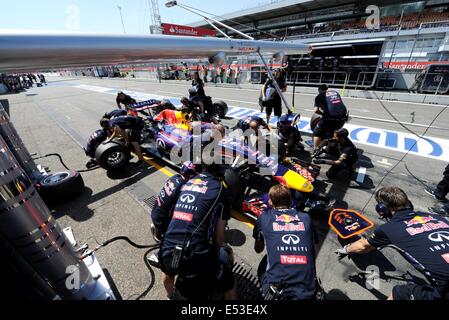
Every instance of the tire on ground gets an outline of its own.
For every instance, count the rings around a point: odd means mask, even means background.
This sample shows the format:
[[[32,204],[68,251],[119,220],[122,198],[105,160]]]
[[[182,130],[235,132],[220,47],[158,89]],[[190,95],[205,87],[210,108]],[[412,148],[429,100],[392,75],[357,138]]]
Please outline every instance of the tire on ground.
[[[105,144],[100,144],[97,148],[95,153],[95,157],[97,162],[100,166],[106,170],[110,171],[119,170],[127,166],[131,157],[130,151],[123,143],[119,141],[114,140]]]
[[[244,194],[244,189],[243,182],[237,170],[230,168],[226,168],[224,175],[224,179],[227,186],[231,194],[231,201],[232,207],[236,210],[240,211],[242,209],[242,205]]]
[[[43,199],[46,203],[55,204],[64,202],[70,200],[74,198],[83,192],[85,188],[84,182],[80,173],[74,170],[64,171],[52,174],[45,176],[37,183],[36,188],[38,192]]]
[[[223,101],[220,100],[213,103],[213,104],[215,111],[215,113],[219,115],[220,118],[225,118],[226,115],[228,111],[228,105]]]

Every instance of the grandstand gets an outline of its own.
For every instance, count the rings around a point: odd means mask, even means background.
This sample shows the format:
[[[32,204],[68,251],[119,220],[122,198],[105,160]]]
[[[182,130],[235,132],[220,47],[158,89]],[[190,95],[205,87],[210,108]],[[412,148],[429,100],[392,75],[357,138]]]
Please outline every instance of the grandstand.
[[[215,18],[257,39],[272,39],[276,41],[286,40],[306,42],[314,47],[311,57],[291,57],[288,69],[288,81],[300,84],[313,85],[324,82],[337,86],[365,89],[371,88],[409,90],[413,87],[420,91],[422,86],[415,84],[420,79],[424,84],[432,82],[425,78],[434,79],[433,88],[440,93],[447,93],[449,89],[448,73],[421,75],[433,65],[443,65],[449,62],[449,0],[435,0],[411,2],[397,1],[357,1],[335,0],[326,1],[294,0],[286,0],[257,8],[240,11]],[[367,11],[367,6],[378,5],[380,16],[379,25],[367,23],[372,12]],[[190,24],[195,27],[212,28],[205,21]],[[256,57],[249,57],[244,63],[260,63]],[[222,30],[230,36],[236,36],[232,31]],[[434,70],[445,70],[444,65]],[[229,57],[230,61],[237,57]]]

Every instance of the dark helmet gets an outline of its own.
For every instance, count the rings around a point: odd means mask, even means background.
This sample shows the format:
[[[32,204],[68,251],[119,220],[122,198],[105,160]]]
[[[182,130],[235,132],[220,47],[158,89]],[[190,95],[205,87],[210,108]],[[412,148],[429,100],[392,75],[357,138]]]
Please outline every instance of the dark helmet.
[[[102,118],[100,121],[100,126],[105,129],[106,129],[110,128],[110,124],[108,119],[106,118]]]
[[[189,179],[194,176],[198,174],[197,170],[197,166],[190,161],[187,161],[183,163],[181,167],[180,174],[184,177]]]
[[[334,132],[338,137],[343,138],[347,138],[349,136],[349,132],[348,130],[344,128],[340,128],[340,129],[334,131]]]
[[[290,127],[294,126],[299,122],[300,116],[299,114],[289,114],[285,115],[282,115],[279,119],[277,123],[277,128],[282,131],[285,130]]]

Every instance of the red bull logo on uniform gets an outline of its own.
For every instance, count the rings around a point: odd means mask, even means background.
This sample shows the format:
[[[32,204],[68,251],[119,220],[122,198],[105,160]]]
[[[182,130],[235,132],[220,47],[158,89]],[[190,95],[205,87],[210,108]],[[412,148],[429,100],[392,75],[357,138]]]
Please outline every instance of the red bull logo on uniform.
[[[433,223],[431,222],[423,224],[422,225],[421,227],[408,227],[406,230],[409,234],[413,236],[413,235],[420,234],[422,233],[431,231],[445,228],[449,228],[449,225],[444,222],[440,221],[441,222]]]
[[[297,215],[293,216],[287,214],[283,214],[276,217],[276,222],[275,221],[273,224],[273,231],[285,232],[300,231],[305,231],[304,223],[300,221],[299,217]],[[285,223],[283,224],[276,223],[279,222]]]
[[[405,224],[408,226],[406,227],[414,226],[412,225],[424,224],[428,222],[434,221],[437,220],[432,217],[415,216],[414,218],[408,221],[405,221]]]

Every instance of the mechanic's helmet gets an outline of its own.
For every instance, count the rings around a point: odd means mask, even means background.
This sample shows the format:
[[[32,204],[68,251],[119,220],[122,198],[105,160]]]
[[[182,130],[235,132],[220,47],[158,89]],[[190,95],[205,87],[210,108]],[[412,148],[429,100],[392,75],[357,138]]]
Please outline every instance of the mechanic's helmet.
[[[339,129],[334,131],[334,133],[338,136],[336,137],[343,138],[347,138],[349,135],[349,133],[347,129],[343,128]]]
[[[110,128],[110,124],[108,119],[104,118],[100,120],[100,126],[105,129],[106,129]]]
[[[294,126],[299,122],[300,116],[299,114],[289,114],[285,115],[282,115],[279,119],[277,123],[277,128],[281,131],[285,130],[290,127]]]
[[[189,179],[194,176],[198,174],[197,170],[197,166],[190,161],[187,161],[183,163],[181,167],[180,174],[184,177]]]

